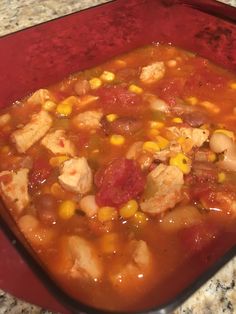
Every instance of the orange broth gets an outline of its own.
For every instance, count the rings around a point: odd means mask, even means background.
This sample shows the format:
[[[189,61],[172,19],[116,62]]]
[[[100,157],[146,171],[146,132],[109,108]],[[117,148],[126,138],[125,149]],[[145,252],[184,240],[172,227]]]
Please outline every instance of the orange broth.
[[[214,152],[210,143],[215,132],[221,133],[234,146],[236,126],[236,76],[198,56],[175,47],[153,44],[117,57],[99,66],[73,75],[59,83],[41,90],[3,110],[0,115],[0,193],[9,211],[25,237],[49,273],[64,291],[76,299],[97,308],[120,311],[136,311],[154,307],[170,300],[235,244],[236,228],[236,170],[220,164],[226,151]],[[14,133],[21,131],[43,110],[51,120],[45,133],[26,149],[20,148]],[[66,183],[59,178],[71,159],[77,161],[84,157],[92,177],[88,183],[88,172],[82,175],[76,167],[68,169],[72,181]],[[42,143],[43,137],[61,129],[64,135],[55,145],[61,146],[57,151]],[[21,187],[22,195],[15,195],[17,188],[13,183],[13,178],[20,169],[27,169],[26,186]],[[193,129],[207,137],[199,144],[192,134]],[[64,149],[68,140],[74,152],[57,153],[63,147]],[[84,207],[80,201],[89,194],[93,203]],[[90,117],[78,115],[92,111],[100,114],[94,120]],[[141,143],[133,155],[128,153],[135,142]],[[158,167],[163,167],[163,172],[151,177]],[[24,193],[26,198],[21,206],[19,201]],[[165,178],[167,168],[171,179]],[[173,151],[169,148],[172,144],[177,148]],[[154,65],[154,70],[148,67]]]

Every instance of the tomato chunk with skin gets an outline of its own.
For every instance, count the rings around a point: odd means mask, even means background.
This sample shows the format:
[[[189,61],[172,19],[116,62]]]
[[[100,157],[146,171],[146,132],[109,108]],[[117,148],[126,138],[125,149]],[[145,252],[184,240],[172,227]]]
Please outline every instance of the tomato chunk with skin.
[[[49,163],[45,158],[41,157],[39,157],[34,161],[32,170],[31,171],[29,177],[30,187],[33,188],[45,182],[51,173],[52,169],[52,168]]]
[[[139,195],[143,192],[145,184],[145,177],[141,170],[140,166],[134,161],[123,158],[114,160],[104,168],[99,169],[95,176],[95,183],[98,188],[98,192],[96,195],[96,201],[99,206],[114,206],[116,207]]]
[[[166,78],[168,79],[163,79],[159,84],[157,89],[160,99],[164,100],[166,102],[171,106],[172,106],[176,105],[177,99],[180,98],[181,98],[183,90],[185,83],[185,79],[183,78]]]
[[[100,100],[100,104],[105,112],[105,113],[116,112],[120,114],[126,114],[137,113],[143,110],[143,107],[141,101],[141,97],[138,95],[129,91],[126,87],[119,85],[115,85],[117,86],[109,86],[101,88],[97,91]]]

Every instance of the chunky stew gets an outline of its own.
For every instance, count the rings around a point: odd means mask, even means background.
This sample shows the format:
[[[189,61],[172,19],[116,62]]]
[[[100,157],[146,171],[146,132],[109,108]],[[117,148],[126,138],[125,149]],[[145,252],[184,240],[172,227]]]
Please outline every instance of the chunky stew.
[[[149,308],[165,302],[174,296],[235,243],[236,229],[236,76],[198,56],[169,45],[153,44],[120,56],[92,69],[77,73],[51,87],[39,89],[28,97],[2,110],[0,116],[0,196],[27,241],[51,276],[71,297],[98,308],[120,311],[135,311]]]

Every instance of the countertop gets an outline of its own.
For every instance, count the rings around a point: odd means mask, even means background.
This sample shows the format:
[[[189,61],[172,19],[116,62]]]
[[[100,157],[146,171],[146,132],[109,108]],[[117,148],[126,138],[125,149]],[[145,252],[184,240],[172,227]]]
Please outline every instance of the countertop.
[[[0,36],[43,22],[57,17],[102,3],[109,2],[108,0],[44,0],[40,1],[30,0],[0,0]],[[186,302],[173,313],[175,314],[229,314],[236,313],[236,258],[234,258],[200,289]],[[0,289],[0,314],[16,314],[20,313],[31,314],[48,314],[53,313],[35,306],[19,300]],[[225,3],[236,6],[236,0],[224,0]]]

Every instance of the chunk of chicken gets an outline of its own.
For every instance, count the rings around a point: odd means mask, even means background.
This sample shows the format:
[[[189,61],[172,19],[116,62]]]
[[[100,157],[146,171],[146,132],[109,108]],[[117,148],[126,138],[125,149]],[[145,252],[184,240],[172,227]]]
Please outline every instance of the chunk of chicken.
[[[206,140],[208,139],[209,135],[209,131],[205,129],[198,128],[184,127],[180,127],[180,128],[173,126],[174,127],[169,127],[168,130],[173,133],[176,137],[176,138],[181,137],[190,138],[192,141],[194,146],[201,147]]]
[[[64,162],[62,167],[61,170],[61,174],[58,178],[59,182],[66,190],[78,193],[83,194],[87,193],[92,187],[92,172],[87,162],[86,158],[82,157],[80,158],[73,158],[68,160]]]
[[[159,160],[163,162],[164,162],[170,158],[176,155],[176,154],[181,152],[181,146],[178,142],[174,141],[171,141],[168,147],[158,152],[155,152],[154,155],[154,159]]]
[[[0,118],[0,127],[4,127],[7,123],[9,123],[11,119],[11,115],[8,113],[1,115]]]
[[[101,260],[100,261],[98,253],[93,245],[88,241],[78,236],[70,236],[68,242],[70,251],[74,262],[72,267],[70,270],[70,275],[75,278],[81,277],[90,278],[95,281],[101,278],[103,272]]]
[[[39,113],[32,115],[30,122],[27,124],[22,128],[13,132],[11,137],[12,141],[16,144],[16,148],[19,153],[25,153],[28,149],[45,135],[50,128],[52,124],[52,118],[46,111],[42,110]]]
[[[41,144],[49,150],[54,154],[59,154],[71,156],[75,156],[75,147],[73,143],[67,138],[64,130],[57,130],[48,134],[42,139]]]
[[[148,84],[153,83],[163,78],[163,77],[165,73],[165,67],[164,62],[160,61],[162,62],[155,62],[142,68],[141,70],[140,79],[143,83],[147,83]]]
[[[36,91],[28,98],[27,102],[31,104],[39,105],[43,105],[47,100],[53,100],[53,98],[49,90],[45,89],[40,89]]]
[[[153,170],[148,174],[147,179],[147,185],[143,200],[140,205],[142,211],[153,215],[161,213],[169,209],[174,207],[177,203],[181,201],[182,197],[181,189],[184,183],[183,174],[176,166],[169,166],[162,164],[160,164]]]
[[[132,240],[128,245],[128,249],[124,248],[127,259],[124,264],[118,266],[118,270],[114,271],[112,270],[110,275],[110,279],[115,288],[119,290],[123,293],[129,293],[131,286],[134,287],[134,281],[136,281],[135,288],[140,293],[143,289],[140,291],[139,282],[143,285],[146,278],[150,275],[152,266],[152,256],[148,247],[145,241],[141,240],[137,241],[138,240]],[[133,291],[133,289],[130,290]]]
[[[29,204],[28,183],[28,174],[29,170],[25,168],[23,168],[15,172],[11,171],[2,171],[0,174],[0,192],[1,196],[8,206],[14,210],[19,214],[22,212],[25,207]]]
[[[99,129],[101,126],[100,122],[103,115],[100,111],[87,111],[82,113],[81,113],[74,117],[73,122],[73,123],[77,128],[86,130],[90,130]]]

